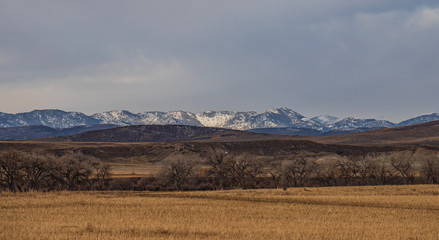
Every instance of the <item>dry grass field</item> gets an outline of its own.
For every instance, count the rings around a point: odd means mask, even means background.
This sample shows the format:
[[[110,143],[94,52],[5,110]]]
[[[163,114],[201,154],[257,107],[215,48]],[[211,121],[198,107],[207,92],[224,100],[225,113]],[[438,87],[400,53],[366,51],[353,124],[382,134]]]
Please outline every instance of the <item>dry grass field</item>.
[[[277,190],[249,190],[194,192],[96,192],[8,193],[0,194],[0,239],[439,239],[439,186],[410,186],[344,187]]]
[[[126,163],[112,163],[110,164],[111,168],[111,173],[113,178],[119,178],[140,177],[152,177],[157,175],[160,171],[160,165],[156,164],[146,163],[136,163],[132,164]]]

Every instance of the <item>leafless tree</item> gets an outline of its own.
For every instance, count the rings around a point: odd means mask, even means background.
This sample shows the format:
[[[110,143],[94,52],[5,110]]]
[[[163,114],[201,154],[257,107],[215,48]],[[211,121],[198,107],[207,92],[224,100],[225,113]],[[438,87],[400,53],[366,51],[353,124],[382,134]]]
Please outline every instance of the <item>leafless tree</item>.
[[[357,161],[358,159],[355,157],[350,156],[352,157],[341,157],[337,158],[336,163],[336,167],[339,169],[340,173],[340,177],[344,180],[344,184],[347,185],[352,185],[356,182],[353,181],[358,177],[358,173],[360,172],[360,166]]]
[[[242,188],[249,187],[253,187],[255,180],[258,175],[262,173],[262,167],[263,167],[262,163],[253,156],[249,154],[243,154],[232,158],[231,164],[231,175],[234,181],[238,187]]]
[[[226,187],[228,180],[231,176],[230,176],[232,164],[232,158],[233,158],[232,154],[227,153],[227,151],[222,149],[209,149],[207,157],[206,164],[210,166],[208,173],[213,179],[214,183],[217,189],[223,189]]]
[[[409,184],[414,182],[413,165],[415,161],[415,156],[414,158],[415,151],[411,151],[407,150],[408,151],[404,151],[396,152],[394,153],[389,156],[390,158],[391,166],[395,169],[397,174],[402,178],[405,184]]]
[[[273,184],[273,187],[278,189],[282,175],[282,167],[281,163],[276,161],[277,162],[273,162],[267,167],[266,171],[271,179]]]
[[[394,171],[391,171],[391,167],[389,162],[389,158],[388,154],[381,154],[376,160],[377,172],[376,170],[377,177],[376,175],[377,184],[385,185],[392,181],[395,177],[395,175]]]
[[[198,157],[191,155],[172,155],[165,159],[162,163],[162,167],[160,175],[165,183],[170,183],[178,190],[182,190],[182,185],[188,182],[189,178],[196,173],[196,168],[199,163]]]
[[[375,153],[368,153],[368,154],[357,156],[358,160],[356,162],[359,168],[359,178],[360,176],[362,182],[367,185],[376,184],[378,181],[379,172],[379,168],[377,160],[379,158],[379,154]]]
[[[438,184],[439,182],[439,154],[431,151],[424,151],[421,153],[417,153],[416,157],[421,164],[421,172],[423,176],[426,183],[431,184]]]
[[[54,156],[45,154],[37,153],[33,153],[28,156],[27,161],[23,164],[24,181],[26,182],[26,186],[28,190],[38,190],[42,188],[46,183],[50,177],[49,173],[52,167],[50,163],[54,158]]]
[[[316,178],[322,186],[332,186],[336,184],[336,174],[337,176],[336,169],[336,163],[334,162],[334,158],[323,158],[325,159],[320,159],[316,161],[316,164],[314,172]]]
[[[55,184],[63,188],[67,188],[69,190],[75,190],[78,186],[83,185],[89,183],[90,176],[92,175],[93,171],[91,164],[92,159],[88,156],[78,152],[69,152],[58,158],[51,161],[52,167],[50,175]]]
[[[12,150],[4,151],[0,156],[0,169],[1,175],[0,181],[5,184],[10,191],[22,191],[22,182],[24,174],[23,170],[23,166],[25,162],[26,162],[28,158],[28,154],[27,154]]]
[[[296,187],[300,187],[304,186],[313,171],[316,167],[316,163],[314,158],[309,157],[305,156],[294,156],[291,160],[287,160],[282,162],[283,175],[288,186]]]
[[[109,164],[108,163],[104,163],[98,159],[95,158],[91,159],[90,164],[93,170],[93,174],[96,180],[96,186],[99,190],[103,188],[105,184],[108,184],[111,178],[111,171],[110,173],[111,168]]]

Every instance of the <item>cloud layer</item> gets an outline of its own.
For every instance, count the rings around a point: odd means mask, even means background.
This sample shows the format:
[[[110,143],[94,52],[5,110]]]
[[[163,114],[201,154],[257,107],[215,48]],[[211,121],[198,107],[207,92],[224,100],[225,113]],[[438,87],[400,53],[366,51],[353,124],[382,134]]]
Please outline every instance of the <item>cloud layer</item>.
[[[397,121],[426,112],[437,112],[439,81],[439,4],[432,0],[376,0],[352,1],[348,0],[270,1],[125,1],[4,1],[0,1],[0,112],[28,111],[37,108],[58,108],[92,113],[115,109],[126,109],[132,111],[160,110],[164,111],[181,109],[195,112],[209,110],[263,110],[274,107],[286,106],[310,116],[320,113],[328,113],[343,117],[349,115],[384,118]]]

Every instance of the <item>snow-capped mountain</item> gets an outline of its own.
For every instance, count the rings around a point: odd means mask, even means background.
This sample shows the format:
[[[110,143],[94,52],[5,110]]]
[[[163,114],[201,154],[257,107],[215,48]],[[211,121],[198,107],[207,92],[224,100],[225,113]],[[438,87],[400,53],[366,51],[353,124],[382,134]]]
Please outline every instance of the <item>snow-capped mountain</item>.
[[[338,117],[336,117],[328,115],[320,115],[310,119],[314,121],[326,125],[333,124],[340,120]]]
[[[439,114],[437,113],[433,113],[429,114],[423,115],[417,117],[406,120],[399,123],[398,126],[405,126],[422,123],[434,121],[439,120]]]
[[[126,125],[147,124],[156,124],[160,125],[169,124],[174,124],[200,126],[227,128],[241,130],[246,130],[256,128],[285,127],[294,126],[300,128],[319,129],[323,129],[323,125],[287,108],[280,108],[276,109],[270,110],[261,113],[257,113],[252,111],[247,112],[225,111],[209,111],[195,114],[190,112],[179,111],[165,112],[143,112],[136,114],[126,111],[122,111],[118,110],[95,114],[92,117],[99,120],[103,123],[108,124]]]
[[[119,125],[121,126],[130,125],[142,124],[138,115],[125,110],[114,110],[112,111],[111,111],[100,113],[93,114],[91,117],[100,121],[103,123]]]
[[[386,128],[393,127],[396,125],[395,124],[389,121],[384,120],[368,119],[361,119],[350,117],[343,119],[333,124],[328,125],[327,127],[331,130],[350,130],[360,128],[376,129],[381,128]]]
[[[241,129],[247,129],[251,118],[258,113],[251,111],[246,112],[228,111],[207,111],[205,112],[196,114],[197,120],[204,126],[213,127],[228,128]]]
[[[192,112],[178,111],[172,111],[170,112],[145,112],[139,113],[139,115],[142,119],[143,124],[148,124],[146,125],[155,124],[161,125],[170,124],[184,125],[199,126],[203,126],[197,119],[195,114],[191,113]]]
[[[345,132],[355,130],[363,131],[381,128],[387,128],[397,126],[403,126],[437,120],[439,120],[439,114],[435,113],[421,116],[404,121],[398,124],[383,120],[369,119],[360,119],[351,117],[340,120],[336,117],[326,115],[322,115],[312,118],[308,118],[288,108],[278,108],[259,113],[252,111],[241,112],[235,111],[208,111],[200,113],[194,113],[183,111],[176,111],[164,112],[154,111],[137,113],[133,113],[123,110],[117,110],[94,114],[90,116],[77,112],[67,112],[60,110],[35,110],[31,112],[14,114],[0,113],[0,127],[13,127],[35,125],[42,125],[54,128],[68,128],[78,126],[102,124],[112,124],[121,126],[132,125],[164,125],[169,124],[214,127],[242,130],[276,128],[282,128],[297,129],[317,131],[324,133],[337,132]]]
[[[291,127],[293,126],[297,128],[304,128],[320,130],[324,130],[324,125],[308,118],[290,109],[286,108],[279,108],[277,109],[269,110],[264,112],[260,114],[255,115],[252,119],[253,125],[252,123],[248,129],[257,128],[282,127]]]
[[[323,125],[287,108],[277,108],[260,113],[252,112],[242,112],[224,111],[218,112],[212,111],[196,114],[198,121],[204,126],[228,128],[240,130],[245,130],[259,128],[264,128],[287,127],[294,126],[300,128],[319,129],[323,129]]]
[[[21,126],[38,125],[42,125],[54,128],[68,128],[77,126],[88,125],[100,124],[101,121],[86,115],[82,113],[76,112],[67,112],[59,110],[35,110],[30,112],[13,114],[0,113],[0,127],[12,127]]]
[[[114,124],[123,126],[130,125],[160,125],[173,124],[184,125],[203,126],[196,118],[195,114],[188,112],[181,111],[163,112],[143,112],[136,114],[123,110],[115,110],[102,113],[98,113],[91,116],[105,124]]]

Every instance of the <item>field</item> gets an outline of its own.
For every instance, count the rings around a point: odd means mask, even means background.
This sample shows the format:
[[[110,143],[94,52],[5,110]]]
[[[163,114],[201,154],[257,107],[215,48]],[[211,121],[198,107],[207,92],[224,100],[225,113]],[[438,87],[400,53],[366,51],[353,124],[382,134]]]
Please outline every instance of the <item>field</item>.
[[[346,187],[328,188],[298,188],[285,190],[245,190],[198,192],[100,192],[4,193],[0,195],[0,239],[233,239],[439,239],[439,186],[425,185],[409,186]]]

